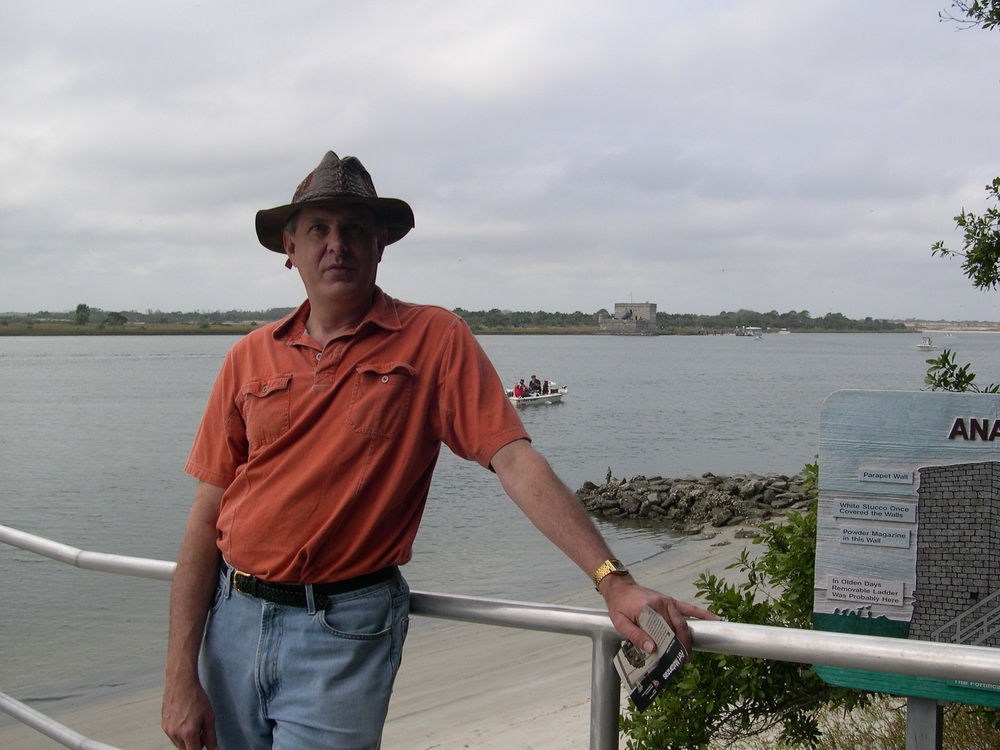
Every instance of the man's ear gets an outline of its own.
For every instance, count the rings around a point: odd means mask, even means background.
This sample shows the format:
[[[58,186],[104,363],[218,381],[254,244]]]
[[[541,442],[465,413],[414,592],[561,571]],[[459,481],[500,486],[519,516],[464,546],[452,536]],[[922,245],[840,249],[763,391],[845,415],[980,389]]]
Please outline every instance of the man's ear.
[[[283,247],[287,256],[285,267],[289,269],[293,268],[294,264],[293,260],[295,251],[294,240],[290,234],[286,231],[283,231],[282,238]]]
[[[382,262],[381,261],[387,242],[388,233],[386,228],[383,227],[378,230],[377,235],[378,257],[378,262]]]

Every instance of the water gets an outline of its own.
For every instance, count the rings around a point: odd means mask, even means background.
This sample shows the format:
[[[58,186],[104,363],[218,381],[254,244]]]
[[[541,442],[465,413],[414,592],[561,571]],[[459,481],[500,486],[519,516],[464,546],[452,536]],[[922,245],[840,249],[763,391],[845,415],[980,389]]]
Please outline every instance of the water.
[[[615,476],[756,472],[795,473],[818,452],[818,411],[827,394],[843,388],[920,389],[929,355],[914,348],[920,337],[900,334],[768,335],[762,341],[733,337],[488,336],[481,339],[506,384],[533,374],[571,386],[564,403],[522,410],[523,419],[537,446],[573,490],[587,480],[602,482],[609,467]],[[195,483],[180,471],[211,385],[233,337],[0,338],[0,487],[0,523],[89,550],[172,560],[176,553]],[[0,544],[0,690],[43,703],[150,683],[158,677],[165,643],[167,584],[80,571]],[[407,576],[415,589],[543,601],[588,585],[584,577],[539,535],[502,493],[493,475],[444,451]],[[1000,338],[989,334],[963,334],[938,341],[957,351],[959,363],[972,362],[982,382],[1000,381]],[[620,558],[633,561],[659,552],[665,533],[644,525],[600,523]]]

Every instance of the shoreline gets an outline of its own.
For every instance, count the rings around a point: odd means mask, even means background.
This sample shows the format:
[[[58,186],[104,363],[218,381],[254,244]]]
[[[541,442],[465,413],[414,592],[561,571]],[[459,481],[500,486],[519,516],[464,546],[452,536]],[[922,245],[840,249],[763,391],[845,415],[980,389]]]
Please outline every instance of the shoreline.
[[[458,750],[469,748],[504,750],[514,747],[544,747],[548,750],[568,750],[585,745],[589,736],[590,666],[590,640],[578,637],[420,618],[411,626],[385,729],[383,746],[405,750]],[[122,692],[51,712],[52,717],[90,738],[128,750],[157,750],[171,746],[158,727],[162,683],[158,675],[152,687]],[[732,578],[726,569],[753,540],[736,538],[737,527],[728,527],[709,539],[706,535],[674,541],[668,548],[641,561],[627,561],[642,584],[687,601],[696,602],[694,580],[705,571]],[[20,750],[56,750],[62,746],[18,722],[0,727],[0,747],[16,747]],[[602,602],[582,575],[579,588],[545,603],[601,609]]]
[[[36,338],[76,336],[122,337],[133,336],[144,337],[167,336],[214,336],[218,335],[243,336],[257,329],[260,325],[220,324],[207,327],[195,326],[186,327],[176,326],[141,326],[129,329],[84,329],[59,327],[46,330],[42,327],[20,326],[0,327],[0,337],[19,338],[32,337]],[[474,336],[537,336],[541,335],[568,336],[669,337],[703,337],[736,336],[732,331],[705,332],[695,329],[667,329],[638,334],[632,333],[606,332],[596,328],[507,328],[487,329],[471,327]],[[797,334],[911,334],[924,332],[937,333],[1000,333],[1000,324],[990,324],[984,326],[964,328],[959,327],[890,329],[872,330],[813,329],[788,331]],[[764,335],[775,335],[778,331],[768,330]]]

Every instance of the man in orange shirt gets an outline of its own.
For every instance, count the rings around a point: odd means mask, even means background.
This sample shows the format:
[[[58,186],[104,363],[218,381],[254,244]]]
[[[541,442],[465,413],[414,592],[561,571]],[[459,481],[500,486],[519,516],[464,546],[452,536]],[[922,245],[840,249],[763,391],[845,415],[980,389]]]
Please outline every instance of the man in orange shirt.
[[[370,177],[357,159],[328,152],[286,205],[257,213],[257,238],[299,272],[308,298],[290,317],[245,336],[229,352],[214,387],[185,470],[199,480],[173,582],[162,726],[176,747],[251,750],[258,748],[377,748],[408,622],[408,589],[398,567],[408,562],[441,444],[495,472],[505,491],[534,524],[594,580],[616,628],[638,647],[651,652],[652,640],[635,623],[646,604],[666,617],[688,649],[691,641],[683,616],[714,617],[711,613],[639,586],[612,553],[577,500],[533,447],[493,368],[463,320],[444,309],[395,301],[376,286],[376,274],[385,246],[402,238],[414,226],[412,211],[402,200],[378,197]],[[463,382],[462,390],[436,388],[440,382]]]

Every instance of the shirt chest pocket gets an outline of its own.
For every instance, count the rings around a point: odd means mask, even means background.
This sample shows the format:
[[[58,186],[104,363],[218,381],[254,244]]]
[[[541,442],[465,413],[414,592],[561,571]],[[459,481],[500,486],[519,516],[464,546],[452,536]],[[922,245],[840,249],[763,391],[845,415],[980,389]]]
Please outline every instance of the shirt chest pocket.
[[[385,438],[394,437],[406,419],[411,403],[416,371],[411,365],[401,362],[361,364],[357,366],[348,418],[348,423],[357,432]]]
[[[250,381],[243,388],[243,415],[248,440],[251,445],[256,446],[272,442],[288,431],[290,415],[290,387],[291,375],[277,375],[269,378]]]

